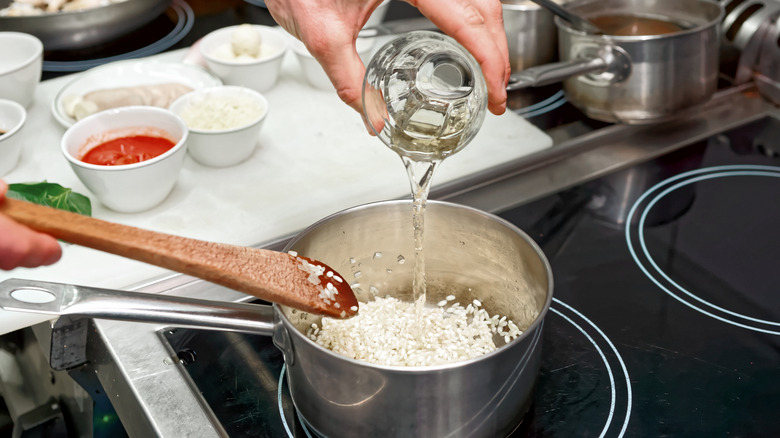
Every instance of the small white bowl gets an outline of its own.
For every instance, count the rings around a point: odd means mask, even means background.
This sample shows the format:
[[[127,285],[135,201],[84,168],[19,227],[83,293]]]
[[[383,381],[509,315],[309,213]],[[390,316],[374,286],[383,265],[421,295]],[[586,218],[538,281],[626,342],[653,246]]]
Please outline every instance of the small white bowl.
[[[313,57],[302,42],[291,35],[288,34],[290,45],[298,60],[304,75],[309,84],[315,88],[326,90],[335,90],[334,86],[326,74],[320,63]],[[375,44],[375,38],[357,38],[356,43],[356,49],[360,57],[364,64],[368,63]]]
[[[107,207],[118,212],[131,213],[147,210],[159,204],[169,195],[177,180],[186,154],[186,144],[188,136],[188,128],[182,119],[167,109],[145,106],[130,106],[99,112],[78,121],[66,131],[62,138],[61,151],[82,183]],[[129,135],[145,135],[162,136],[174,142],[174,147],[159,156],[138,163],[114,166],[89,164],[80,159],[90,149],[104,142]]]
[[[43,43],[33,35],[19,32],[0,32],[0,47],[2,51],[0,58],[0,98],[16,101],[25,107],[29,107],[33,100],[35,90],[40,82],[42,73],[43,51]]]
[[[5,175],[15,168],[19,160],[21,154],[22,144],[22,139],[18,134],[22,129],[26,121],[27,115],[25,108],[20,104],[14,101],[6,99],[0,99],[0,177]]]
[[[205,61],[207,68],[220,78],[225,85],[244,86],[263,93],[273,88],[278,80],[284,55],[287,50],[287,40],[282,32],[273,27],[258,25],[251,25],[260,34],[261,46],[260,56],[255,59],[237,59],[233,60],[224,58],[219,55],[229,48],[234,32],[238,31],[241,25],[237,25],[218,29],[206,35],[197,46]]]
[[[269,106],[266,98],[260,93],[248,88],[236,86],[220,86],[193,91],[179,98],[171,104],[170,110],[181,117],[189,126],[188,153],[198,162],[206,166],[225,167],[238,164],[250,157],[255,149],[259,134],[266,118]],[[237,110],[221,105],[209,105],[210,99],[217,99],[210,102],[226,102],[222,99],[231,99],[237,103],[242,102],[256,107],[259,111],[254,117],[234,126],[230,123],[231,114],[235,114]],[[193,113],[198,106],[207,106],[215,111],[207,113],[209,117],[219,123],[207,123],[208,127],[198,123]]]

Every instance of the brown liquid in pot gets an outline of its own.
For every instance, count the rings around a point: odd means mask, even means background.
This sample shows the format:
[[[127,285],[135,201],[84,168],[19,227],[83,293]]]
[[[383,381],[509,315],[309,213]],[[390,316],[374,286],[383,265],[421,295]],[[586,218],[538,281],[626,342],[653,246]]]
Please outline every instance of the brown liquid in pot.
[[[672,22],[664,20],[628,15],[603,15],[601,16],[588,18],[601,29],[603,33],[607,35],[624,36],[640,36],[669,34],[683,30],[683,27]]]

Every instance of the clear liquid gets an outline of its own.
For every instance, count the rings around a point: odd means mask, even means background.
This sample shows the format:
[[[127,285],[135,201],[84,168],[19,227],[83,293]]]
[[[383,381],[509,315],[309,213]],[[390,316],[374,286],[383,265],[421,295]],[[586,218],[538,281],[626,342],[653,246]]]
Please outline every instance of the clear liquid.
[[[387,100],[389,118],[391,119],[388,124],[391,147],[400,155],[426,161],[440,160],[460,150],[470,139],[473,134],[469,129],[469,123],[475,115],[469,101],[473,86],[472,72],[453,55],[444,52],[426,56],[420,63],[398,66],[389,74],[383,93]]]
[[[423,318],[422,313],[426,300],[426,282],[424,248],[425,208],[431,185],[431,181],[435,170],[440,161],[425,162],[412,160],[408,157],[402,157],[410,182],[413,198],[413,210],[412,217],[414,240],[414,265],[412,290],[417,322]],[[416,324],[418,331],[421,327],[420,323]],[[422,337],[422,333],[417,333],[418,337]]]
[[[478,64],[469,53],[448,37],[428,32],[412,32],[391,42],[376,53],[367,68],[364,86],[364,100],[366,120],[382,119],[383,123],[376,133],[379,138],[402,158],[410,183],[413,200],[414,257],[412,295],[417,315],[417,332],[422,328],[421,320],[426,298],[425,253],[424,247],[425,209],[434,171],[445,158],[461,150],[476,134],[484,118],[486,102],[486,87]]]

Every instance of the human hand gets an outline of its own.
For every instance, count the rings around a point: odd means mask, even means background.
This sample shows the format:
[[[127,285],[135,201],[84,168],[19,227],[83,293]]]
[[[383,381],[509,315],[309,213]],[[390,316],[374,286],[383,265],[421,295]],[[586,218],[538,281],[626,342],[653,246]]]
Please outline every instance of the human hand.
[[[50,236],[33,230],[16,222],[7,216],[0,213],[0,269],[8,270],[20,267],[34,267],[53,264],[60,259],[62,252],[61,248],[56,239]],[[4,201],[8,186],[4,181],[0,180],[0,204]]]
[[[278,24],[304,43],[309,51],[320,63],[336,89],[340,98],[363,117],[362,98],[362,84],[365,68],[356,50],[355,44],[358,34],[372,13],[383,0],[266,0],[266,6]],[[506,87],[511,69],[509,62],[506,36],[503,24],[501,4],[499,0],[405,0],[427,17],[442,31],[452,37],[467,49],[481,65],[488,89],[488,110],[500,116],[506,109]]]

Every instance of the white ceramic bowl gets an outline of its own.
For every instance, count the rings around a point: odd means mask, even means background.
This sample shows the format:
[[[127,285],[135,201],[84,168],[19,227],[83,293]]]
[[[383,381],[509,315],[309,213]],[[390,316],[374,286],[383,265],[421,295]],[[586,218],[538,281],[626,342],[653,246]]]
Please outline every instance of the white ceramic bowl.
[[[260,33],[261,45],[260,55],[257,59],[243,60],[231,60],[220,56],[230,45],[231,39],[240,26],[236,25],[218,29],[206,35],[197,46],[205,61],[207,68],[220,78],[225,85],[244,86],[263,93],[273,88],[278,80],[284,55],[287,50],[287,40],[284,34],[276,28],[262,25],[252,25],[252,28]]]
[[[0,57],[0,98],[16,101],[25,107],[29,107],[33,100],[35,90],[40,82],[42,73],[43,51],[43,43],[33,35],[19,32],[0,32],[0,46],[2,53]]]
[[[18,163],[22,147],[22,140],[19,134],[23,127],[26,121],[27,115],[25,108],[20,104],[14,101],[5,99],[0,99],[0,177],[4,176],[12,170]]]
[[[189,129],[188,152],[195,160],[204,165],[216,167],[223,167],[235,165],[247,159],[255,150],[259,135],[267,115],[269,106],[265,97],[260,93],[248,88],[236,86],[220,86],[193,91],[179,98],[171,104],[170,110],[184,119]],[[223,104],[230,101],[234,102],[238,108],[238,102],[253,106],[260,111],[248,121],[231,126],[232,114],[236,114],[236,110]],[[197,115],[201,111],[194,111],[197,107],[215,109],[215,112],[207,112],[212,121],[207,120],[208,126],[198,124]]]
[[[69,128],[62,137],[61,148],[63,154],[82,183],[96,196],[99,201],[112,210],[128,213],[144,211],[158,205],[169,195],[177,180],[186,154],[186,144],[189,130],[183,120],[169,110],[145,106],[130,106],[100,112],[82,119]],[[132,164],[114,166],[89,164],[79,159],[90,149],[104,142],[129,135],[144,135],[163,136],[174,142],[175,146],[163,154],[148,160]]]
[[[291,35],[288,34],[290,45],[298,60],[305,78],[309,84],[315,88],[326,90],[336,90],[320,64],[310,53],[302,42]],[[358,38],[356,41],[356,49],[364,64],[368,63],[375,44],[375,38]]]

